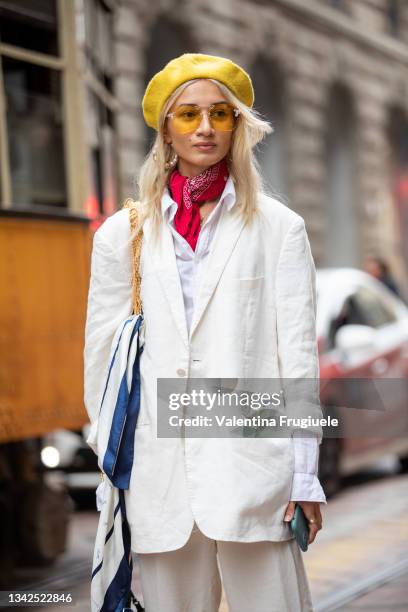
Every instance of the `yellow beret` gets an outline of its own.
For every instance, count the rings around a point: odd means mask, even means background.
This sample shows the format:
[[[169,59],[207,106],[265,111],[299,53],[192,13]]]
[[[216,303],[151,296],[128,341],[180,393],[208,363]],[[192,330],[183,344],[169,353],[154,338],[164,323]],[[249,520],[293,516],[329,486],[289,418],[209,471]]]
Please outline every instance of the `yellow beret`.
[[[239,66],[226,58],[196,53],[186,53],[170,61],[162,70],[155,74],[148,84],[142,101],[143,115],[148,126],[158,130],[160,113],[167,100],[176,89],[183,83],[192,79],[207,78],[213,78],[226,85],[237,98],[249,107],[253,106],[254,98],[254,92],[251,79],[247,73]]]

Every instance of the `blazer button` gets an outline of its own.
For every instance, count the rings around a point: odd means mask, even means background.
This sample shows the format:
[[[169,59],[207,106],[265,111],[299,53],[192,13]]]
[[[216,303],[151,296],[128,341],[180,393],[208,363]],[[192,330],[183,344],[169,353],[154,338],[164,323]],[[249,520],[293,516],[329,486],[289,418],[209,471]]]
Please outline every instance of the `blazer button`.
[[[177,375],[181,377],[185,376],[186,374],[186,373],[185,369],[180,368],[178,369],[177,370]]]

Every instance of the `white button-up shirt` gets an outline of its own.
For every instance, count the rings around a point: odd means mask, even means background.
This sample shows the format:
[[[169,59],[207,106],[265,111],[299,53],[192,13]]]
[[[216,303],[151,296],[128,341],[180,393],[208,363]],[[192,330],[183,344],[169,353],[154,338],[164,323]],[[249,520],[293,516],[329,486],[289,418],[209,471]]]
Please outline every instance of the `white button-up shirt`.
[[[236,204],[236,194],[233,179],[229,177],[219,200],[217,204],[211,212],[201,228],[195,252],[185,238],[175,230],[174,219],[177,209],[177,204],[172,198],[168,189],[165,189],[162,198],[162,213],[172,232],[176,258],[183,295],[187,326],[190,331],[194,308],[194,300],[198,292],[200,282],[210,251],[212,242],[217,228],[222,206],[226,206],[229,211]],[[291,497],[292,501],[316,501],[326,503],[326,498],[317,476],[318,466],[319,450],[316,438],[296,437],[292,437],[295,461]]]

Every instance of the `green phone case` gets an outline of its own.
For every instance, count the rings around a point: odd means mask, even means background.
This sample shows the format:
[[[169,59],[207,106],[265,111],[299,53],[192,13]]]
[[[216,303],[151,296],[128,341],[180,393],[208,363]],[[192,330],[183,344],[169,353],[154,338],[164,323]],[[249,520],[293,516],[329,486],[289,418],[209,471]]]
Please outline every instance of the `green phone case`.
[[[296,540],[303,551],[307,551],[308,547],[309,527],[308,522],[300,505],[296,504],[294,515],[290,523],[292,531],[294,535]]]

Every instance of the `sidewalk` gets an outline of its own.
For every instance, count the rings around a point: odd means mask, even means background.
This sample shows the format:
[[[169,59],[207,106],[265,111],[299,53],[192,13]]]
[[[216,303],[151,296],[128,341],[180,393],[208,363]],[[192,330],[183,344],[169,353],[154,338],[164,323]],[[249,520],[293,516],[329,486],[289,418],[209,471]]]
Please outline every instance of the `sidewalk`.
[[[400,612],[408,610],[408,574],[406,574],[382,586],[359,598],[347,606],[343,608],[343,612],[372,612],[376,610],[383,612],[390,612],[399,610]]]
[[[316,605],[329,594],[347,587],[379,571],[393,566],[407,558],[408,542],[408,475],[396,475],[362,485],[349,488],[322,508],[324,528],[318,533],[316,541],[304,555],[304,559],[311,586],[313,600]],[[382,612],[386,612],[387,608],[378,608]]]

